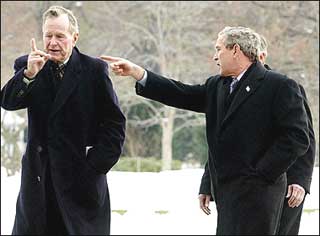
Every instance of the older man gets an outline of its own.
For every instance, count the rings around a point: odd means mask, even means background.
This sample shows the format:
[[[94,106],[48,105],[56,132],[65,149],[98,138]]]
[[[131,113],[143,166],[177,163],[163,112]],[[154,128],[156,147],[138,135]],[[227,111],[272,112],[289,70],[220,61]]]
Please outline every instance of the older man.
[[[298,235],[300,226],[300,222],[306,193],[310,193],[310,188],[314,166],[315,160],[315,151],[316,149],[311,110],[308,104],[307,96],[303,87],[300,83],[299,85],[303,98],[304,104],[308,117],[308,122],[310,145],[307,152],[302,156],[297,158],[296,162],[287,170],[287,180],[288,184],[286,197],[284,200],[284,204],[281,217],[279,229],[279,235]],[[268,44],[264,36],[260,35],[261,41],[261,46],[260,50],[259,59],[265,66],[268,70],[272,69],[266,64],[266,61],[268,54],[267,50]]]
[[[29,55],[19,57],[14,64],[15,74],[1,90],[1,106],[6,110],[28,109],[28,141],[26,151],[22,159],[22,170],[21,185],[16,208],[16,215],[13,231],[13,235],[105,235],[110,233],[110,205],[106,174],[118,160],[121,153],[125,135],[125,118],[120,109],[117,98],[106,70],[107,65],[104,61],[82,54],[75,46],[79,36],[77,20],[71,11],[59,6],[52,6],[43,15],[43,40],[45,48],[45,52],[38,49],[34,39],[31,40],[31,51]]]
[[[170,106],[206,113],[206,124],[207,140],[209,147],[208,171],[211,178],[216,181],[214,195],[217,204],[218,220],[216,233],[220,235],[276,234],[286,189],[286,177],[285,172],[295,160],[299,156],[304,154],[309,146],[307,117],[299,87],[295,81],[275,72],[267,71],[258,60],[258,48],[260,44],[259,36],[249,28],[239,27],[226,27],[218,35],[215,46],[216,52],[214,59],[220,69],[220,74],[209,78],[203,85],[188,85],[156,74],[124,59],[106,56],[102,56],[103,60],[111,61],[110,66],[116,74],[132,77],[137,80],[136,90],[139,95],[158,101]]]

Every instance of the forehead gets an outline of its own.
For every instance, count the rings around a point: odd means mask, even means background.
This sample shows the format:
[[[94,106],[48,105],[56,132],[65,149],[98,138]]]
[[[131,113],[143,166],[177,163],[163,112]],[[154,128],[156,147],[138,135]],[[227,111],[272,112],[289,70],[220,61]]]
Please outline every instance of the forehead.
[[[218,37],[213,43],[215,46],[215,48],[219,47],[221,47],[219,48],[224,47],[224,38],[226,38],[222,36],[218,36]]]
[[[44,32],[55,30],[60,31],[68,31],[69,27],[69,20],[67,15],[65,14],[64,14],[57,17],[50,17],[46,19],[43,28]]]

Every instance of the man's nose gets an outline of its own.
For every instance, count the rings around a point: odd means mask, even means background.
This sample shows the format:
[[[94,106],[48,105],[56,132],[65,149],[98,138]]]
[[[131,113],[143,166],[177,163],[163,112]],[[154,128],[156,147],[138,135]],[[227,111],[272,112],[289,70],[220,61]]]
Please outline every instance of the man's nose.
[[[219,60],[218,59],[217,55],[215,53],[212,59],[215,61]]]
[[[55,37],[52,37],[49,42],[50,42],[51,45],[56,45],[57,43],[57,41]]]

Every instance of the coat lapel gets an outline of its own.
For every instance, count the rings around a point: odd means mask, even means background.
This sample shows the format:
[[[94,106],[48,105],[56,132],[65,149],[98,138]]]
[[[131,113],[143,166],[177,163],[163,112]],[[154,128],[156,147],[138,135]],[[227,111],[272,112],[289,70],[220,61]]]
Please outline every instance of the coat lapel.
[[[81,64],[80,63],[78,49],[74,48],[66,69],[61,86],[56,95],[52,108],[50,115],[51,120],[54,116],[61,108],[72,93],[78,84],[80,79]]]
[[[241,85],[230,106],[223,120],[222,125],[227,121],[234,112],[238,109],[241,104],[245,102],[245,100],[253,94],[255,93],[256,89],[260,86],[262,81],[263,81],[264,75],[266,71],[260,63],[256,63],[255,67],[253,69],[248,75]]]
[[[219,84],[218,83],[217,96],[217,106],[218,122],[218,126],[219,128],[223,120],[225,112],[225,109],[226,93],[228,91],[229,85],[226,80],[227,80],[227,77],[223,78],[224,77],[220,77],[221,80]]]

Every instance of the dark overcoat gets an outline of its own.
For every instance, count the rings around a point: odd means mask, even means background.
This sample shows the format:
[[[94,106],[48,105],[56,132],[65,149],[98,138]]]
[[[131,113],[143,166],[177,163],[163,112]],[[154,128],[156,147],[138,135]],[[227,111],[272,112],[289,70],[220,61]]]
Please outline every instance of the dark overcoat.
[[[295,81],[275,72],[267,71],[260,62],[256,62],[251,65],[243,76],[243,80],[228,110],[225,111],[226,87],[225,78],[218,75],[211,77],[202,85],[189,85],[165,78],[149,71],[145,86],[137,83],[136,88],[137,94],[178,108],[206,113],[206,131],[209,150],[209,157],[207,167],[211,181],[207,181],[210,190],[210,182],[215,184],[214,196],[217,203],[218,220],[216,233],[220,235],[250,235],[275,234],[277,229],[286,188],[286,179],[285,172],[295,161],[297,157],[303,155],[309,146],[307,116],[303,104],[303,100],[299,87]]]
[[[27,65],[27,56],[19,57],[14,64],[15,74],[1,90],[1,105],[4,109],[13,110],[27,108],[28,114],[28,138],[26,151],[22,158],[21,185],[16,207],[16,213],[13,234],[43,234],[46,226],[46,208],[45,181],[47,166],[51,171],[52,181],[61,214],[69,234],[76,235],[104,235],[110,233],[110,205],[106,174],[118,160],[121,153],[125,136],[125,118],[119,107],[118,100],[107,72],[107,64],[101,60],[84,55],[75,47],[67,64],[65,73],[59,89],[55,96],[52,82],[53,76],[50,68],[52,61],[47,61],[43,68],[37,75],[34,82],[28,85],[23,82],[23,72]]]

